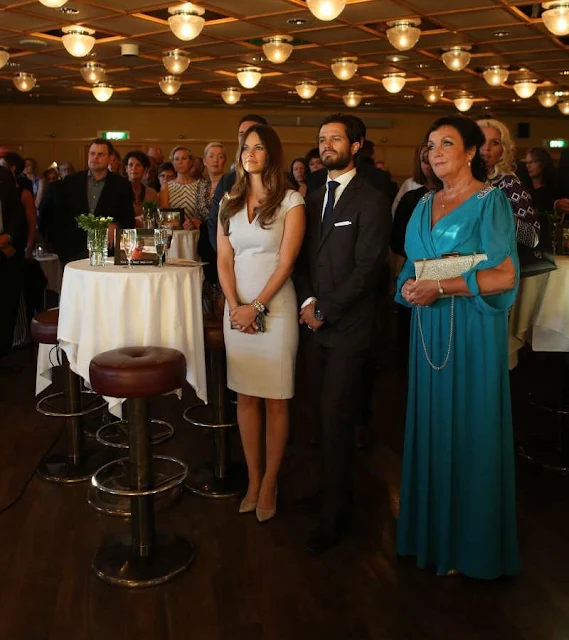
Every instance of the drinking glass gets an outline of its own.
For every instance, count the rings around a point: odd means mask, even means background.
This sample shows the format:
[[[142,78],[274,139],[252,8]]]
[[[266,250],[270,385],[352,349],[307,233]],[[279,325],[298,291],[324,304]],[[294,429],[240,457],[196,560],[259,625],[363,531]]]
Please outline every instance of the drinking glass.
[[[162,228],[163,229],[155,229],[154,232],[155,247],[158,258],[158,268],[162,267],[162,257],[165,251],[168,238],[167,230]]]
[[[128,261],[128,265],[124,268],[133,268],[131,263],[132,261],[132,255],[136,246],[137,242],[137,229],[124,229],[121,236],[122,244]]]

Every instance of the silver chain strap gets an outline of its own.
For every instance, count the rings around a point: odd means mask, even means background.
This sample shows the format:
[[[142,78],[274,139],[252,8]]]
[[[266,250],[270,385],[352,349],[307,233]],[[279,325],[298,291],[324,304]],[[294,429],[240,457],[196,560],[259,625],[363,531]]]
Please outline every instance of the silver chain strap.
[[[422,327],[420,315],[420,311],[418,306],[415,307],[417,314],[417,319],[420,337],[424,354],[428,363],[433,370],[439,371],[443,369],[447,366],[450,356],[454,332],[454,312],[455,298],[453,295],[451,299],[450,319],[449,340],[445,358],[442,364],[438,366],[433,363],[428,353]]]

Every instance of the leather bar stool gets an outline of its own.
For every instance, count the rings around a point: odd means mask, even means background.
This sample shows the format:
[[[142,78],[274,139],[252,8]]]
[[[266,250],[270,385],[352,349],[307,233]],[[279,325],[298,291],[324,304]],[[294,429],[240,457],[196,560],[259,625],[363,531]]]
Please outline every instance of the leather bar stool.
[[[131,532],[108,537],[95,554],[92,565],[97,577],[113,584],[131,587],[151,586],[166,582],[185,570],[193,560],[194,552],[191,543],[181,536],[173,534],[160,534],[155,531],[154,498],[181,485],[187,476],[187,466],[177,459],[165,456],[152,456],[149,408],[150,397],[165,394],[181,387],[186,376],[186,362],[183,354],[173,349],[157,347],[129,347],[105,352],[94,357],[90,364],[90,379],[93,389],[102,395],[126,398],[128,403],[129,423],[129,456],[105,465],[93,476],[92,483],[98,490],[130,499]],[[125,470],[130,480],[129,487],[120,489],[106,483],[106,477],[115,478],[117,469]],[[166,471],[158,483],[154,470],[162,466]]]
[[[93,474],[104,462],[101,452],[85,450],[83,417],[102,409],[106,404],[104,400],[91,392],[81,390],[81,378],[71,370],[65,351],[60,350],[62,367],[64,374],[64,391],[47,395],[37,403],[36,410],[43,415],[63,418],[67,429],[68,447],[67,453],[57,453],[51,454],[42,459],[37,468],[39,475],[46,480],[59,483],[75,483],[89,480]],[[41,312],[31,320],[31,334],[34,341],[38,343],[58,345],[57,333],[58,329],[59,308],[54,308]]]
[[[235,407],[227,398],[225,347],[223,333],[223,315],[205,315],[204,320],[204,339],[205,343],[208,387],[208,405],[198,404],[188,407],[182,417],[193,426],[209,429],[213,432],[214,458],[212,463],[200,466],[190,472],[185,485],[188,490],[202,496],[216,498],[234,497],[244,493],[247,485],[247,474],[245,464],[231,462],[230,429],[237,426]]]

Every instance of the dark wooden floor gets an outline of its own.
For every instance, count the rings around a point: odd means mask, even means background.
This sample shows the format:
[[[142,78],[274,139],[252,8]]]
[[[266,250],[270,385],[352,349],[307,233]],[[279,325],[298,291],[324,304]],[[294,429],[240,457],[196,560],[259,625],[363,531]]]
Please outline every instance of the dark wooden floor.
[[[0,509],[5,508],[25,489],[20,500],[0,514],[0,640],[368,640],[421,640],[564,639],[569,637],[569,482],[520,463],[518,473],[519,519],[523,572],[519,578],[486,583],[462,578],[438,578],[430,571],[417,571],[412,561],[397,560],[394,549],[403,427],[405,375],[388,340],[382,347],[374,398],[374,447],[356,455],[358,512],[355,530],[339,547],[319,557],[310,556],[303,546],[315,522],[292,512],[291,502],[314,489],[319,451],[309,445],[310,407],[306,389],[301,386],[293,410],[294,438],[288,449],[281,479],[279,513],[275,519],[261,526],[253,516],[237,514],[238,502],[209,500],[186,494],[179,503],[158,515],[159,529],[184,533],[196,544],[196,559],[188,572],[173,582],[153,589],[131,590],[111,587],[98,580],[91,571],[91,558],[104,534],[127,529],[124,521],[96,514],[85,502],[86,485],[62,486],[47,483],[32,474],[38,460],[57,437],[57,422],[34,413],[34,350],[19,350],[13,359],[23,367],[21,374],[0,375]],[[155,414],[172,418],[177,430],[174,439],[161,448],[193,465],[207,458],[211,442],[203,433],[191,431],[179,415],[192,396],[188,389],[182,404],[172,397],[160,399]],[[531,417],[524,400],[529,385],[544,384],[553,373],[549,361],[531,357],[512,375],[517,420],[541,425],[540,418]]]

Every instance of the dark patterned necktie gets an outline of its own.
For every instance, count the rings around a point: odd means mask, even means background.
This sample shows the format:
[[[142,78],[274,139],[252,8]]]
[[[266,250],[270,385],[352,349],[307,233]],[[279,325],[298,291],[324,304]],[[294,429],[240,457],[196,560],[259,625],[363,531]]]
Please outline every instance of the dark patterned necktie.
[[[331,224],[335,200],[334,195],[336,190],[340,183],[336,181],[329,181],[327,184],[327,200],[322,220],[321,229],[321,236],[325,233]]]

